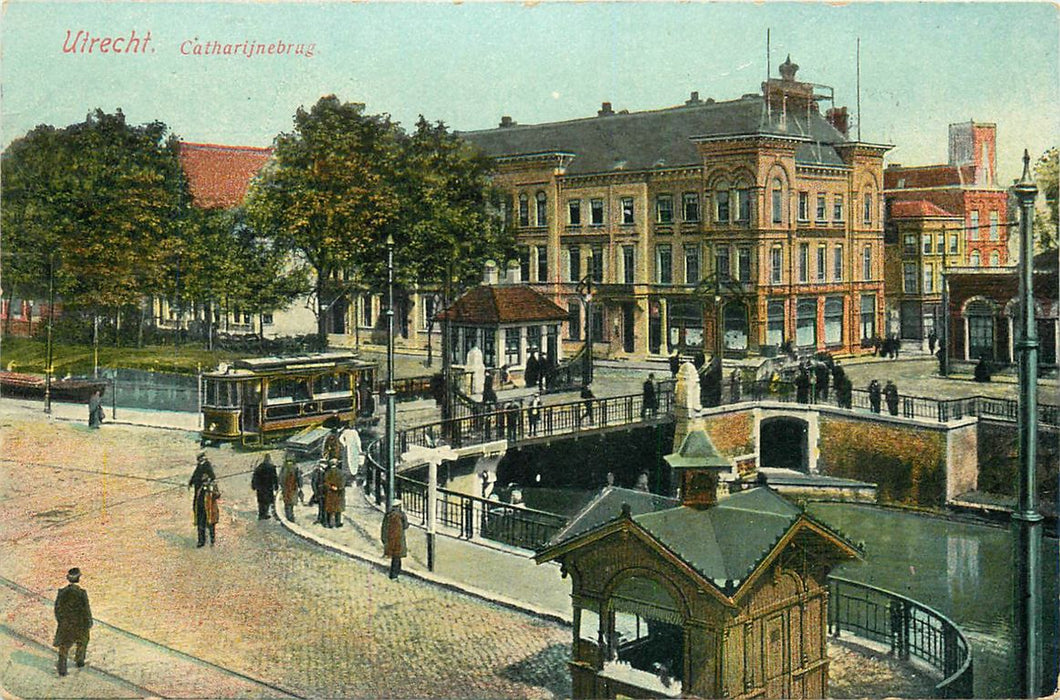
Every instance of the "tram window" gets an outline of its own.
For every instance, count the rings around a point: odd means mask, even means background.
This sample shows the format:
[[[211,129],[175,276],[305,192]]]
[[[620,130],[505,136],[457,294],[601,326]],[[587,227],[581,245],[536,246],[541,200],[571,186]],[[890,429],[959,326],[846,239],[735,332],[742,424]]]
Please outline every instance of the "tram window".
[[[327,394],[339,394],[348,395],[351,389],[350,382],[350,375],[346,373],[339,374],[326,374],[315,377],[313,381],[313,394],[315,397]]]
[[[306,382],[307,381],[302,379],[274,378],[269,381],[268,396],[269,402],[274,404],[287,402],[308,400],[310,396]]]
[[[238,387],[235,382],[227,381],[207,381],[206,386],[206,405],[218,407],[238,407]]]

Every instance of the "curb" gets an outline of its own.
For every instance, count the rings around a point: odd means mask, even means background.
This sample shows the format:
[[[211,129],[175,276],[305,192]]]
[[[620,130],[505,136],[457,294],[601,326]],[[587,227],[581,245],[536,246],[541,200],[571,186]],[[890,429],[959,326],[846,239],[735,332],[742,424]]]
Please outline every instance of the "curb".
[[[572,617],[544,609],[529,603],[511,598],[425,571],[402,568],[402,574],[452,591],[460,593],[513,610],[545,619],[568,626],[572,625]],[[388,571],[388,565],[382,562],[376,557],[329,540],[295,523],[280,517],[280,522],[289,532],[302,539],[339,554],[367,563],[382,572]],[[348,522],[353,522],[350,518],[344,515]]]

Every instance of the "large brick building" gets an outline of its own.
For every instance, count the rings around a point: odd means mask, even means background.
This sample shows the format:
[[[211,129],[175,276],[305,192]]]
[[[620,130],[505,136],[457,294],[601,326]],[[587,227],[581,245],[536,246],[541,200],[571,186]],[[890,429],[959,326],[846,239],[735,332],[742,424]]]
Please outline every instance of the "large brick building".
[[[889,147],[855,140],[848,135],[846,110],[832,108],[822,115],[818,103],[830,98],[826,88],[794,79],[798,66],[787,60],[780,68],[781,77],[763,82],[761,92],[722,102],[692,96],[684,105],[645,112],[616,111],[605,102],[595,118],[522,126],[505,117],[498,128],[462,134],[499,161],[498,181],[512,193],[511,216],[516,227],[524,278],[569,311],[566,339],[573,342],[585,338],[579,282],[589,275],[595,280],[592,326],[596,352],[614,357],[651,357],[682,349],[724,350],[732,354],[768,354],[788,339],[803,351],[860,352],[864,339],[880,334],[883,305],[882,157]]]
[[[996,124],[970,122],[951,124],[949,128],[949,163],[945,164],[910,167],[892,163],[884,172],[885,197],[888,205],[901,201],[926,201],[961,219],[965,248],[965,258],[952,263],[974,267],[1002,267],[1014,264],[1018,258],[1016,228],[1009,223],[1007,191],[996,183]]]

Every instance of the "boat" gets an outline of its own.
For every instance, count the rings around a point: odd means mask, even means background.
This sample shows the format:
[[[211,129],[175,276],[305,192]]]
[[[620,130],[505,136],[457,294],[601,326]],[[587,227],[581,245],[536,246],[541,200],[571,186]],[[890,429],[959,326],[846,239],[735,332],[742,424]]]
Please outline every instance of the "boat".
[[[81,378],[65,378],[51,381],[51,400],[72,403],[86,403],[94,392],[99,391],[101,396],[105,393],[108,381]],[[4,371],[0,371],[0,397],[13,397],[37,399],[44,399],[46,384],[45,376],[40,375]]]

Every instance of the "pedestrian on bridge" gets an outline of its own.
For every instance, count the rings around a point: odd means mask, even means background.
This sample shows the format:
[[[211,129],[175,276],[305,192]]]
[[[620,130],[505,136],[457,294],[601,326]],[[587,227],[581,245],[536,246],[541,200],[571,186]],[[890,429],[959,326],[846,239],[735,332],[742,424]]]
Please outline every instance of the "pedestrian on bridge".
[[[539,393],[535,394],[530,403],[527,410],[527,416],[529,424],[529,436],[536,436],[537,430],[541,415],[542,405]]]
[[[896,386],[891,379],[887,381],[883,391],[890,415],[897,416],[898,414],[899,394]]]
[[[66,676],[69,648],[76,645],[75,654],[76,667],[83,668],[93,620],[88,595],[78,584],[81,574],[80,569],[76,567],[69,570],[67,576],[68,585],[59,590],[54,605],[54,613],[57,623],[57,628],[53,642],[58,651],[57,671],[59,676]]]
[[[401,571],[401,559],[407,555],[407,548],[405,531],[408,527],[408,520],[402,509],[402,503],[400,499],[394,499],[390,509],[383,518],[381,529],[381,539],[384,545],[384,556],[390,557],[391,561],[389,573],[389,578],[397,579]]]
[[[525,386],[528,388],[534,388],[538,386],[540,366],[536,348],[531,348],[530,352],[525,364],[524,375]]]
[[[294,502],[302,499],[302,473],[292,458],[287,457],[280,473],[280,484],[285,510],[285,516],[288,521],[294,522]]]
[[[805,365],[800,365],[798,374],[795,380],[796,390],[796,399],[799,404],[809,404],[810,386],[810,375]]]
[[[881,387],[877,379],[870,380],[868,387],[868,392],[870,404],[870,408],[873,413],[880,413],[881,403]]]
[[[824,401],[828,400],[829,390],[830,371],[828,365],[824,362],[819,362],[814,369],[816,377],[817,401]]]
[[[584,412],[579,419],[579,425],[586,416],[591,424],[594,420],[593,402],[596,398],[589,384],[584,384],[580,393],[580,398],[583,400]]]
[[[279,485],[276,467],[271,460],[271,453],[267,453],[261,463],[257,465],[252,476],[251,487],[256,493],[259,520],[266,520],[270,518],[270,511],[274,511],[275,495]]]
[[[645,381],[643,387],[641,415],[641,420],[645,419],[649,415],[656,416],[658,407],[654,373],[649,373],[648,377]]]

